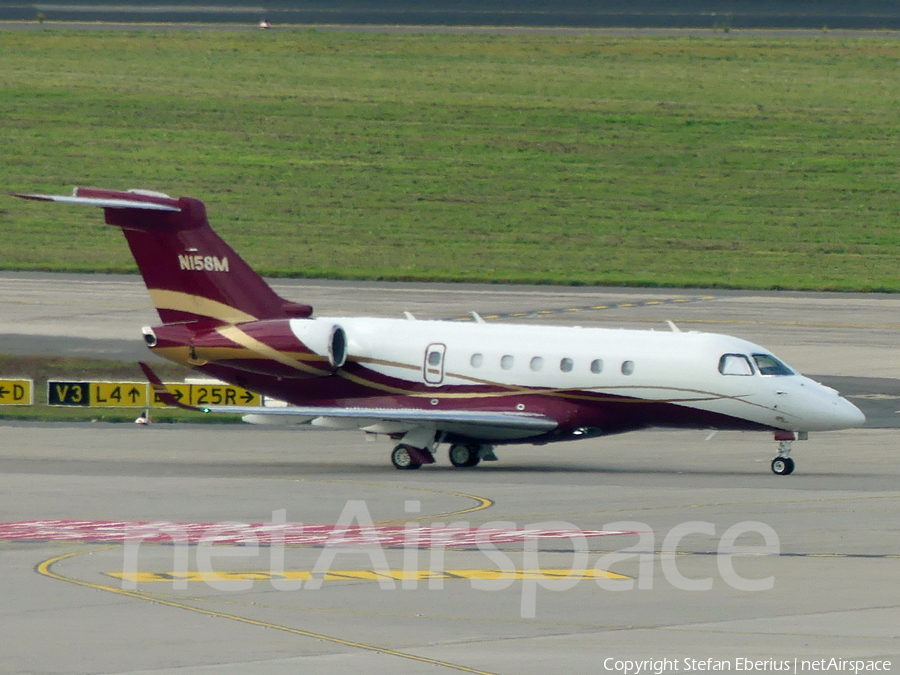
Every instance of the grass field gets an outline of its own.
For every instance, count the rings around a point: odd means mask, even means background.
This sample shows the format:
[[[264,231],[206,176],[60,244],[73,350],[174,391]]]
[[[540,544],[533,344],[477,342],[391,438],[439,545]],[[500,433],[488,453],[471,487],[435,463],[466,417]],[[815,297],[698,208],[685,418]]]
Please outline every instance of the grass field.
[[[0,32],[0,190],[66,192],[74,185],[155,189],[206,200],[214,226],[258,269],[270,275],[387,279],[900,291],[897,190],[900,125],[900,43],[887,39],[733,39],[351,34],[308,31],[168,33],[47,32]],[[0,268],[129,271],[134,267],[123,242],[95,211],[2,199],[0,203]]]

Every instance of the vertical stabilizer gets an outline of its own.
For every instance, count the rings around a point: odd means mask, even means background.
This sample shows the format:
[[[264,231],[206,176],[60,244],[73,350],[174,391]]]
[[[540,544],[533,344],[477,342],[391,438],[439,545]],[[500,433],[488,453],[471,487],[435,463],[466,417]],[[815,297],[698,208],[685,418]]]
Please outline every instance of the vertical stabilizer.
[[[234,323],[264,319],[310,317],[313,308],[283,299],[227,244],[209,226],[203,201],[188,197],[175,199],[160,193],[141,191],[122,192],[78,187],[72,196],[16,195],[24,198],[98,206],[104,209],[106,222],[122,229],[161,320],[166,324],[204,320]]]

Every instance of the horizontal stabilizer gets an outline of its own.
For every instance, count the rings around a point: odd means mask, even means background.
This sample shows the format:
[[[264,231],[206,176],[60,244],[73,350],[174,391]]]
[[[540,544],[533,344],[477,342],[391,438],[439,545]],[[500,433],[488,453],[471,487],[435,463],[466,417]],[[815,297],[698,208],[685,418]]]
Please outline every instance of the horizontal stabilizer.
[[[175,395],[171,393],[159,377],[152,369],[149,365],[143,362],[138,362],[139,366],[151,385],[151,389],[156,398],[167,406],[176,407],[193,411],[202,412],[201,409],[180,402]]]
[[[61,203],[85,205],[104,208],[121,209],[134,209],[175,212],[181,212],[180,208],[175,205],[178,201],[161,194],[148,195],[137,192],[119,192],[116,197],[102,195],[103,192],[112,193],[113,191],[92,190],[77,188],[73,196],[26,194],[14,193],[13,196],[31,200],[57,202]],[[96,193],[96,196],[81,196],[85,193]],[[170,204],[162,203],[166,201],[172,202]]]

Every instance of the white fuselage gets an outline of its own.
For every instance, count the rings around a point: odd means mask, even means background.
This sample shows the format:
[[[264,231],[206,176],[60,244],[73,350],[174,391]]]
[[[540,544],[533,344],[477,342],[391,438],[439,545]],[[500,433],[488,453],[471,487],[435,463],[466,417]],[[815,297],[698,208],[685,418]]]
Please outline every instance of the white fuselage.
[[[550,391],[567,394],[590,393],[673,404],[688,409],[707,411],[779,429],[799,432],[840,429],[862,425],[865,417],[853,404],[839,396],[838,392],[784,367],[785,374],[764,374],[761,370],[771,364],[772,352],[742,339],[711,333],[496,324],[368,318],[320,318],[316,321],[340,325],[347,334],[349,359],[363,364],[374,373],[420,386],[425,385],[437,400],[446,395],[475,397],[479,389],[498,385],[508,390],[510,386],[523,395]],[[514,393],[507,392],[502,395],[510,410],[523,410]]]

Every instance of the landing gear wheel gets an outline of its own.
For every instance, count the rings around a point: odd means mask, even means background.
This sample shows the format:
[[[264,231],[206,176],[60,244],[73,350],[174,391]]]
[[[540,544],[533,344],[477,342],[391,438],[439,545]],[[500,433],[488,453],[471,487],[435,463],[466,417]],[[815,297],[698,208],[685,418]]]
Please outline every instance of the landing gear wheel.
[[[450,447],[449,454],[449,458],[453,466],[460,468],[467,468],[476,466],[480,461],[481,458],[479,453],[480,449],[478,445],[463,445],[457,444]]]
[[[422,466],[421,463],[414,461],[406,446],[401,444],[395,447],[391,455],[391,461],[395,468],[399,470],[409,470],[418,469]]]
[[[788,457],[777,457],[772,460],[771,467],[774,474],[781,475],[789,475],[794,471],[795,465],[793,460]]]

